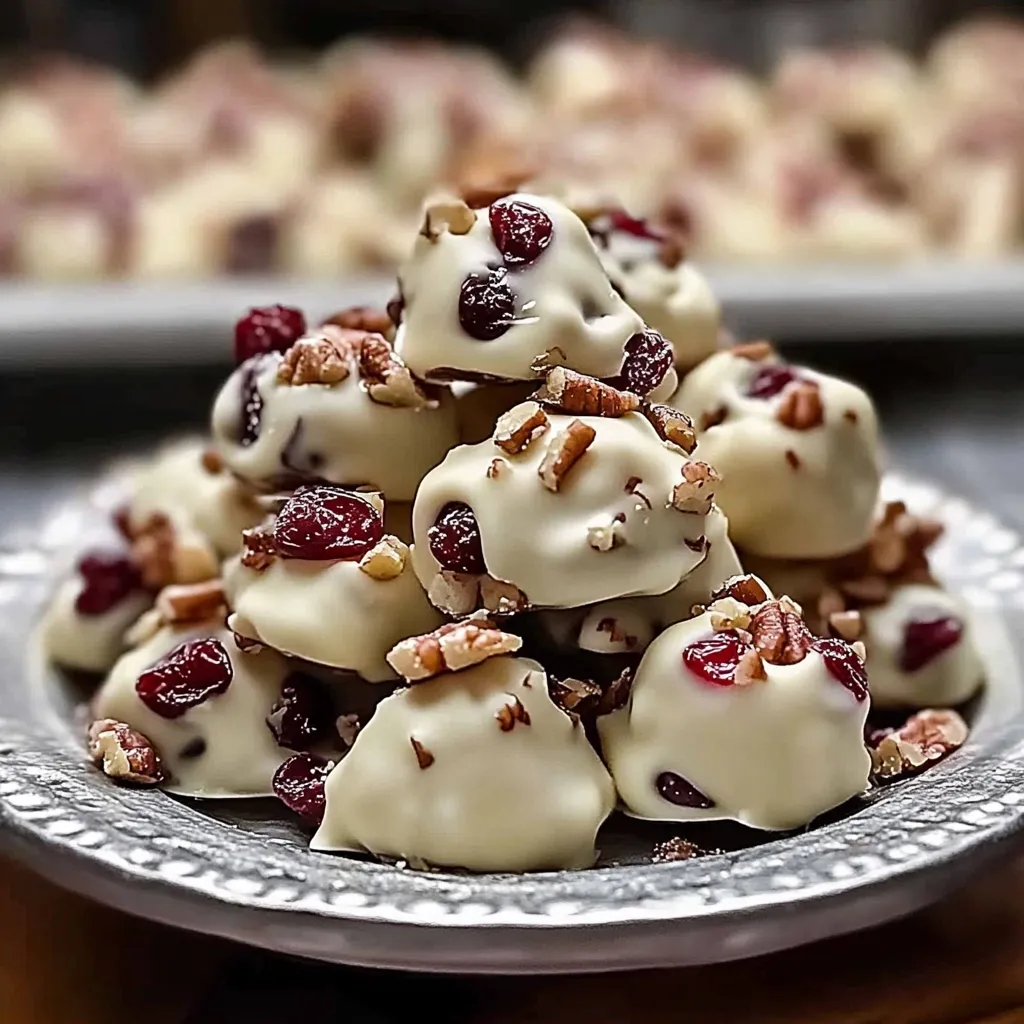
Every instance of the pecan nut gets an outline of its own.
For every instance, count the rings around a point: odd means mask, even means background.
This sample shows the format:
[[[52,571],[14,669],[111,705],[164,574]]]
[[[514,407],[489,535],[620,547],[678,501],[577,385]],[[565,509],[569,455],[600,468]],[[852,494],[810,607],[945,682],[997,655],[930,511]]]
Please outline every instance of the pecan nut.
[[[758,362],[774,357],[776,353],[774,348],[768,340],[758,340],[734,345],[729,350],[732,355],[751,361]]]
[[[154,746],[144,735],[125,724],[112,719],[99,719],[90,724],[87,735],[88,752],[90,757],[107,775],[120,781],[144,785],[155,785],[165,780],[168,775]]]
[[[529,713],[518,697],[513,696],[511,702],[506,703],[494,714],[502,732],[511,732],[517,724],[528,726],[532,723]]]
[[[925,709],[913,715],[898,729],[881,736],[871,751],[874,777],[879,781],[888,781],[926,769],[963,745],[969,734],[968,726],[958,712],[948,709]]]
[[[405,568],[410,548],[395,536],[385,535],[377,544],[363,555],[358,564],[358,568],[373,579],[379,581],[387,581],[400,577]]]
[[[255,571],[260,572],[265,571],[273,562],[277,556],[277,550],[272,528],[265,526],[258,526],[243,531],[242,536],[243,549],[241,559],[242,565]]]
[[[201,583],[170,585],[162,589],[156,598],[156,607],[163,624],[177,624],[196,623],[225,617],[227,613],[227,601],[221,579],[212,579]]]
[[[278,368],[276,377],[278,384],[296,386],[312,384],[336,384],[346,379],[350,373],[350,353],[332,333],[325,332],[318,335],[299,339],[286,351]]]
[[[705,515],[710,511],[714,499],[715,489],[722,479],[719,473],[707,463],[697,461],[685,462],[682,468],[683,482],[674,486],[671,496],[671,503],[675,509],[681,512]]]
[[[757,577],[751,574],[732,576],[724,582],[711,596],[712,602],[729,597],[749,607],[755,607],[769,600],[769,594],[763,582]]]
[[[666,405],[645,402],[641,408],[643,415],[650,422],[661,439],[675,445],[688,455],[694,451],[697,443],[696,434],[691,419],[683,413]]]
[[[596,437],[596,429],[575,418],[567,427],[552,438],[538,468],[538,474],[543,484],[549,491],[558,492],[565,478],[574,465],[581,459]]]
[[[456,672],[480,663],[489,658],[515,652],[522,646],[522,638],[502,632],[491,619],[480,617],[456,623],[447,623],[430,633],[401,641],[388,653],[387,660],[394,670],[410,683],[423,681],[445,672]]]
[[[370,399],[383,405],[420,409],[437,408],[439,401],[434,390],[416,379],[404,363],[395,353],[386,338],[379,334],[367,333],[362,337],[358,347],[358,361],[360,373]]]
[[[534,441],[549,429],[550,423],[546,414],[536,401],[528,401],[520,404],[500,416],[496,422],[493,438],[494,444],[508,455],[520,454]]]
[[[476,221],[476,213],[464,199],[453,197],[439,197],[427,202],[424,209],[424,217],[419,234],[434,243],[445,232],[455,235],[464,235],[469,233]]]
[[[545,382],[534,396],[537,401],[568,414],[617,418],[641,408],[641,399],[630,391],[622,391],[597,379],[557,365],[546,371]]]
[[[812,635],[797,612],[782,601],[771,601],[760,608],[753,616],[749,628],[755,648],[765,662],[775,665],[789,665],[799,663],[806,657],[812,642]]]
[[[819,386],[814,382],[805,380],[786,390],[776,413],[776,419],[786,427],[799,431],[809,430],[821,425],[824,421],[824,408],[821,398]]]

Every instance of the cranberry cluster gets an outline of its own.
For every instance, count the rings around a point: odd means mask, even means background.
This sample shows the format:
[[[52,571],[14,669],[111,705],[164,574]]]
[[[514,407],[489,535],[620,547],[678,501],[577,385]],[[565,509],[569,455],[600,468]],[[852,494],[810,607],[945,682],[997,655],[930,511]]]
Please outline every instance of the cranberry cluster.
[[[494,242],[502,256],[502,263],[466,277],[460,289],[458,316],[463,330],[471,337],[481,341],[492,341],[503,335],[513,325],[515,312],[515,296],[509,281],[509,271],[527,266],[537,260],[552,241],[553,225],[549,216],[538,207],[518,199],[506,198],[490,204],[489,219]]]
[[[204,638],[184,642],[176,647],[154,666],[145,671],[138,677],[135,688],[140,699],[154,713],[166,719],[177,719],[193,708],[226,691],[233,680],[233,667],[228,652],[217,638]]]

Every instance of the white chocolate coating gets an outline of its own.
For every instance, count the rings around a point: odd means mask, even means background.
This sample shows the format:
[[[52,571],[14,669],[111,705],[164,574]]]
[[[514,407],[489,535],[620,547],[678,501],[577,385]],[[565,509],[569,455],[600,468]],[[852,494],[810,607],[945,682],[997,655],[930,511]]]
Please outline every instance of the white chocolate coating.
[[[656,635],[669,626],[692,618],[694,605],[708,603],[712,595],[726,580],[744,572],[728,534],[728,520],[717,506],[713,506],[706,519],[705,531],[709,546],[704,560],[675,587],[663,594],[643,597],[624,598],[599,603],[585,609],[544,611],[540,613],[544,629],[548,636],[562,646],[576,647],[598,653],[642,653]]]
[[[94,673],[108,672],[125,648],[124,633],[152,604],[152,596],[142,591],[130,595],[107,611],[98,615],[84,615],[76,610],[75,602],[84,585],[82,579],[77,575],[61,583],[54,596],[42,622],[42,640],[47,656],[54,662],[67,668]]]
[[[768,679],[746,685],[718,686],[704,682],[685,667],[680,655],[688,645],[713,633],[708,612],[700,617],[671,627],[651,644],[641,662],[627,706],[598,720],[603,752],[628,813],[654,820],[733,819],[757,828],[772,830],[796,828],[862,792],[867,786],[871,762],[862,736],[870,701],[860,701],[826,671],[821,655],[810,650],[804,660],[794,665],[764,665]],[[675,772],[715,802],[715,807],[701,809],[679,806],[661,797],[654,782],[662,772]]]
[[[406,304],[395,345],[412,372],[428,379],[437,368],[452,371],[455,378],[484,374],[506,379],[528,380],[537,376],[532,364],[558,348],[551,361],[599,378],[618,374],[627,340],[644,329],[642,319],[614,291],[584,223],[562,203],[549,197],[518,194],[508,197],[542,209],[554,225],[551,240],[540,256],[526,267],[509,269],[508,279],[517,300],[514,324],[498,338],[483,342],[467,335],[459,321],[459,294],[466,276],[500,264],[502,257],[493,240],[487,209],[475,211],[475,222],[467,234],[455,234],[445,228],[433,239],[418,234],[412,254],[398,275]]]
[[[983,668],[969,617],[965,608],[954,596],[933,585],[907,584],[895,588],[886,604],[861,610],[864,631],[862,637],[867,647],[872,699],[874,705],[886,707],[945,707],[960,704],[975,694],[983,683]],[[914,671],[907,671],[900,665],[906,626],[911,619],[929,620],[947,616],[958,618],[964,626],[960,640]]]
[[[271,796],[273,773],[292,751],[278,745],[265,721],[290,670],[286,660],[269,649],[245,653],[239,651],[229,631],[216,621],[183,628],[167,626],[118,660],[96,697],[93,710],[95,718],[111,718],[124,723],[146,736],[155,746],[172,778],[162,787],[180,795],[211,798]],[[134,689],[139,676],[183,642],[215,636],[227,651],[233,667],[233,678],[226,692],[214,696],[175,719],[164,718],[146,707]],[[189,743],[198,739],[205,741],[205,751],[197,757],[182,757]]]
[[[705,515],[678,511],[671,504],[672,487],[681,482],[686,456],[659,440],[652,426],[637,412],[617,419],[549,414],[550,429],[517,455],[507,455],[490,441],[453,448],[443,463],[425,477],[413,505],[414,567],[427,590],[441,568],[429,550],[428,531],[447,502],[463,502],[473,508],[480,530],[484,557],[489,575],[518,587],[535,607],[570,608],[628,595],[665,593],[700,565],[705,553],[687,546],[688,541],[698,546],[705,529]],[[596,438],[554,492],[546,488],[537,472],[551,442],[576,418],[596,432]],[[613,528],[616,515],[626,519],[615,527],[621,544],[601,551],[588,540],[592,530]],[[638,479],[631,494],[626,485]]]
[[[866,543],[870,535],[880,487],[877,418],[869,396],[853,384],[803,368],[796,370],[801,379],[818,384],[824,422],[805,430],[790,429],[776,417],[791,385],[771,399],[752,398],[745,393],[758,372],[772,360],[758,362],[723,351],[706,360],[686,377],[670,404],[689,414],[700,431],[702,418],[724,409],[724,421],[700,432],[696,456],[715,466],[723,477],[715,499],[729,518],[731,538],[741,550],[777,558],[824,558],[847,553]]]
[[[225,586],[233,612],[232,625],[241,635],[257,640],[281,652],[332,667],[352,671],[371,682],[394,680],[396,676],[384,657],[400,639],[429,632],[441,624],[441,615],[432,607],[409,562],[394,579],[377,580],[359,568],[358,561],[316,561],[278,557],[262,572],[244,567],[237,558],[226,567]]]
[[[658,257],[657,242],[634,237],[623,231],[609,232],[607,248],[601,249],[602,261],[610,278],[618,287],[627,303],[642,317],[646,324],[661,334],[672,346],[677,367],[687,371],[717,350],[722,310],[706,279],[693,263],[684,261],[671,268]]]
[[[154,513],[164,513],[180,529],[195,530],[211,543],[219,555],[226,556],[239,550],[242,531],[256,525],[264,514],[249,491],[226,469],[211,473],[203,464],[203,453],[210,446],[199,439],[187,439],[167,445],[146,465],[141,468],[131,482],[132,496],[129,507],[130,522],[140,528]]]
[[[442,392],[437,406],[423,409],[385,405],[371,399],[355,371],[336,384],[281,384],[277,379],[278,357],[270,356],[258,370],[256,385],[263,401],[260,435],[247,447],[238,442],[243,381],[249,367],[243,363],[226,382],[213,405],[212,422],[214,441],[228,468],[256,486],[272,485],[274,480],[300,473],[342,485],[375,485],[390,500],[411,501],[424,474],[441,460],[458,439],[455,408],[449,392]]]
[[[542,666],[528,659],[498,656],[464,671],[445,675],[399,691],[382,701],[350,751],[327,779],[325,820],[310,845],[317,850],[361,850],[427,864],[481,871],[520,871],[590,867],[595,859],[595,834],[614,806],[614,786],[581,728],[551,702]],[[530,721],[518,720],[505,732],[496,715],[517,700]],[[428,754],[434,760],[426,768],[419,767]],[[420,757],[411,740],[421,745]]]

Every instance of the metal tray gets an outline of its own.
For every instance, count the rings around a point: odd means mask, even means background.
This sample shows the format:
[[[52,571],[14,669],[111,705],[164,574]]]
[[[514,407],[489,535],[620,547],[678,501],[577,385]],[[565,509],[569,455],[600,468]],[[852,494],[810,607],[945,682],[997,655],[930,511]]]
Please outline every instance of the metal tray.
[[[279,302],[297,305],[313,318],[353,304],[383,305],[395,292],[394,279],[379,276],[329,281],[252,278],[190,283],[110,283],[68,285],[10,282],[0,285],[0,368],[32,365],[189,364],[224,362],[228,356],[230,327],[248,306]],[[904,266],[848,265],[767,268],[709,267],[707,273],[723,304],[727,323],[744,336],[769,336],[785,340],[827,342],[885,338],[962,337],[1017,332],[1024,323],[1024,261],[993,264],[924,263]]]

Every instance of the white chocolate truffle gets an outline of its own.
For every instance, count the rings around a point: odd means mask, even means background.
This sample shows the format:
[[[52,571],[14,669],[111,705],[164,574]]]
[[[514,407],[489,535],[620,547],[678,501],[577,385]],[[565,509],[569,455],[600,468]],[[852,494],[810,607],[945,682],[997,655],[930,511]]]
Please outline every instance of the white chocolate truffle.
[[[229,469],[253,485],[266,486],[306,479],[317,479],[350,486],[373,485],[394,501],[411,501],[423,476],[458,442],[455,406],[447,389],[431,388],[429,395],[414,387],[399,395],[379,394],[352,363],[319,382],[298,383],[302,378],[282,379],[288,359],[275,353],[247,360],[230,377],[213,404],[212,429],[217,448]],[[295,346],[315,346],[323,339],[312,335]]]
[[[716,611],[733,617],[750,609],[727,599],[696,619],[673,626],[652,642],[640,664],[627,705],[598,721],[603,753],[628,813],[655,820],[732,819],[757,828],[772,830],[797,828],[866,790],[871,764],[862,736],[869,706],[864,666],[851,647],[837,640],[817,640],[799,662],[784,664],[762,660],[735,629],[716,633],[711,620]],[[707,675],[696,674],[702,663]]]
[[[679,252],[665,251],[672,241],[661,238],[641,221],[626,221],[634,230],[616,228],[614,219],[607,229],[594,232],[607,274],[628,304],[639,313],[647,324],[662,335],[672,345],[676,367],[687,371],[717,350],[721,322],[720,306],[703,274]]]
[[[152,741],[171,777],[163,788],[182,795],[210,798],[272,796],[271,780],[278,766],[293,752],[279,745],[266,722],[290,668],[283,657],[267,649],[242,653],[229,632],[217,621],[184,627],[166,626],[119,659],[99,691],[92,710],[96,719],[110,718],[128,725]],[[135,688],[140,676],[188,641],[216,642],[220,646],[219,657],[230,661],[231,677],[228,687],[174,717],[165,717],[148,707]]]
[[[873,705],[887,707],[942,707],[960,704],[975,694],[983,683],[983,669],[968,614],[958,600],[937,586],[921,584],[906,584],[895,588],[885,604],[861,609]]]
[[[47,655],[54,662],[69,669],[98,673],[107,672],[125,649],[125,632],[152,604],[152,595],[141,589],[130,592],[107,609],[97,614],[84,614],[79,607],[79,597],[88,584],[80,574],[62,583],[54,595],[42,623],[42,641]]]
[[[536,195],[512,194],[482,210],[472,210],[459,200],[439,201],[427,205],[423,227],[399,276],[405,306],[395,345],[412,372],[424,378],[478,380],[535,378],[544,363],[565,365],[595,377],[613,377],[621,371],[627,341],[644,330],[642,319],[615,293],[584,223],[561,202]]]
[[[456,448],[423,481],[414,504],[414,567],[433,600],[443,578],[484,573],[519,590],[531,607],[570,608],[628,595],[665,593],[700,565],[705,555],[705,519],[713,498],[715,475],[705,464],[691,462],[679,449],[661,441],[651,424],[637,412],[617,418],[546,413],[534,403],[523,403],[498,424],[494,440]],[[448,527],[431,528],[454,507],[461,506],[455,531],[475,530],[480,552],[463,557],[476,541],[457,544],[458,551],[441,565],[435,552],[448,548]],[[509,423],[533,416],[537,425],[517,440],[507,434]]]
[[[595,834],[615,804],[612,782],[581,728],[551,701],[543,668],[531,659],[498,656],[459,673],[449,673],[399,691],[382,701],[346,756],[326,780],[326,816],[311,845],[315,850],[360,850],[426,864],[482,871],[518,871],[585,868],[595,863]]]
[[[547,635],[561,646],[574,647],[597,653],[642,653],[657,634],[669,626],[692,618],[694,605],[707,605],[715,591],[731,578],[743,573],[740,561],[728,536],[728,520],[717,506],[713,506],[706,519],[707,553],[703,561],[675,587],[663,594],[645,597],[625,598],[599,603],[589,608],[566,611],[550,610],[541,612],[542,627]],[[769,588],[764,587],[766,596],[771,596]]]
[[[257,571],[235,560],[225,570],[225,586],[233,612],[230,625],[240,635],[315,663],[355,672],[370,683],[395,679],[395,674],[385,660],[386,653],[402,638],[431,631],[442,622],[440,614],[432,607],[408,560],[408,549],[398,538],[385,536],[375,551],[361,561],[320,561],[292,558],[275,558],[267,568]],[[376,568],[368,562],[375,557],[380,560]]]
[[[255,526],[264,515],[251,492],[220,464],[220,458],[210,450],[208,444],[198,439],[187,439],[167,445],[131,481],[132,496],[128,508],[129,523],[139,529],[155,514],[165,514],[179,529],[194,530],[207,539],[219,555],[227,556],[240,548],[242,531]]]
[[[865,543],[870,535],[880,487],[877,417],[869,397],[855,385],[808,369],[785,366],[764,343],[724,351],[709,358],[686,377],[670,404],[691,416],[698,431],[698,455],[716,467],[723,477],[715,498],[729,519],[731,538],[742,551],[779,558],[825,558],[851,552]]]

